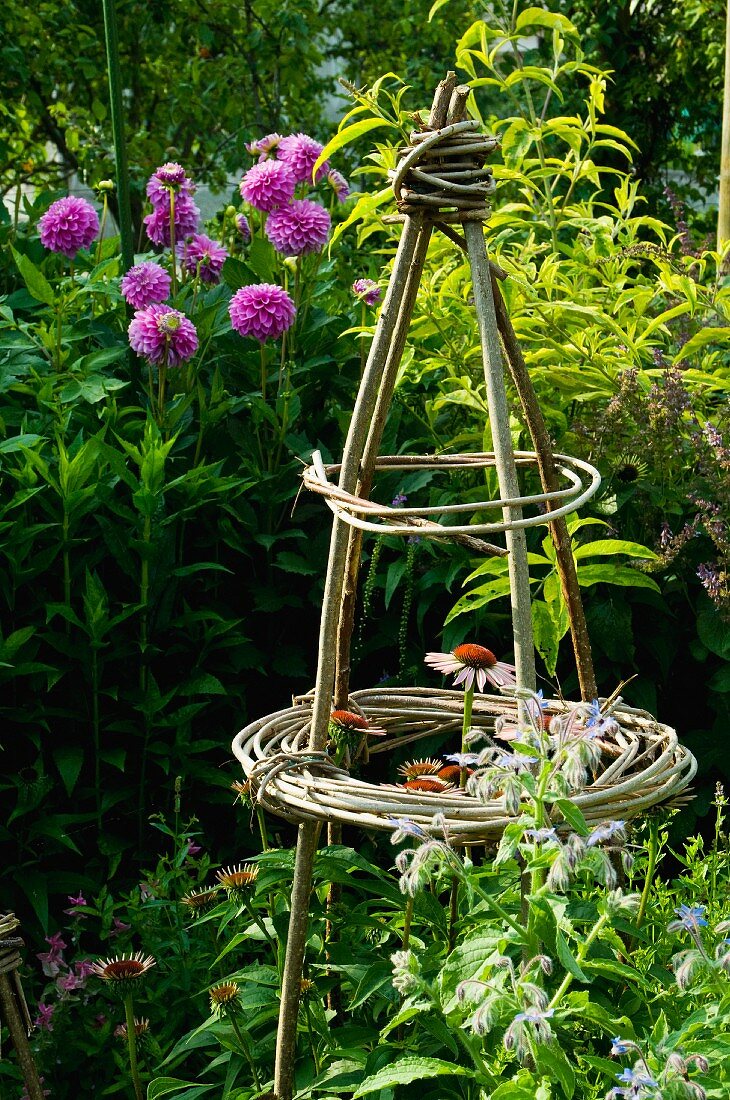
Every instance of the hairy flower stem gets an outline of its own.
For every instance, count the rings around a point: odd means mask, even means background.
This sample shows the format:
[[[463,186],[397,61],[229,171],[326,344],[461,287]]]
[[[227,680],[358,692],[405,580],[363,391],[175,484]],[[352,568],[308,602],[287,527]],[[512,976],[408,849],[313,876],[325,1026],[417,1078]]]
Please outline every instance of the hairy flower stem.
[[[645,880],[641,896],[640,903],[636,918],[637,929],[641,927],[645,917],[649,896],[653,882],[659,847],[659,822],[656,815],[652,815],[649,820],[648,861],[645,876]]]
[[[456,926],[458,918],[458,904],[459,882],[458,877],[454,876],[451,881],[449,905],[448,944],[448,950],[449,954],[453,951],[456,939]]]
[[[579,966],[585,959],[593,943],[600,934],[609,919],[608,914],[604,913],[600,917],[576,953],[576,960]],[[556,1008],[574,980],[574,975],[568,971],[549,1004],[548,1009]]]
[[[136,1100],[144,1100],[144,1095],[138,1069],[137,1054],[136,1033],[132,995],[124,997],[124,1002],[127,1036],[128,1053],[130,1069]]]
[[[250,1068],[254,1085],[257,1090],[261,1090],[261,1085],[256,1066],[251,1053],[250,1044],[244,1036],[236,1019],[232,1012],[226,1015],[231,1024],[240,1046],[242,1052]]]
[[[242,902],[243,906],[250,917],[257,926],[271,947],[276,958],[278,958],[278,943],[271,937],[262,921],[247,899],[243,897]]]
[[[491,896],[484,891],[476,882],[470,881],[469,886],[481,899],[485,901],[488,907],[519,935],[521,940],[525,934],[525,929]]]
[[[414,898],[408,896],[404,910],[404,924],[402,938],[402,949],[408,951],[410,939],[410,932],[413,914],[414,904]]]

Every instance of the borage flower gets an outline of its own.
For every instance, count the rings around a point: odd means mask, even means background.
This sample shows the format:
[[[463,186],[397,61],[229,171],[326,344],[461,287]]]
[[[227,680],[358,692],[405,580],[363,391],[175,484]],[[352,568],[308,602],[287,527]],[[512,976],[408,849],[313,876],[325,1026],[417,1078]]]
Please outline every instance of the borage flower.
[[[88,249],[99,233],[100,225],[96,210],[87,200],[74,196],[67,196],[53,203],[39,221],[39,229],[41,244],[48,250],[62,254],[73,260],[80,249]]]
[[[144,357],[151,363],[175,367],[191,358],[198,348],[198,339],[195,325],[181,312],[161,304],[152,304],[143,310],[136,312],[128,328],[129,343],[133,350]]]
[[[301,132],[284,137],[278,142],[277,155],[279,161],[284,163],[289,167],[296,182],[312,184],[312,173],[316,162],[323,150],[324,146],[308,135]],[[325,161],[319,168],[317,172],[316,181],[319,182],[330,170],[329,162]]]
[[[184,250],[183,264],[189,273],[200,278],[203,283],[214,284],[219,282],[223,265],[228,256],[227,250],[221,245],[204,234],[194,234],[186,244]]]
[[[142,262],[130,268],[122,278],[120,286],[121,292],[126,301],[136,310],[143,309],[152,304],[164,302],[169,296],[171,287],[171,278],[168,272],[159,264],[152,262]]]
[[[691,906],[683,904],[673,910],[678,918],[667,925],[667,930],[671,932],[678,931],[683,929],[695,935],[699,935],[699,929],[708,926],[708,922],[704,916],[706,909],[705,905]]]
[[[293,198],[296,185],[296,180],[288,165],[280,161],[264,160],[252,166],[245,175],[240,185],[240,192],[243,199],[256,209],[265,212],[270,212],[287,203]]]
[[[590,848],[612,839],[620,841],[625,839],[625,828],[626,822],[622,820],[603,822],[592,830],[586,841],[586,846]]]
[[[484,690],[487,681],[497,687],[516,686],[515,666],[497,660],[492,651],[478,644],[466,643],[458,646],[450,653],[429,652],[424,659],[426,664],[445,675],[455,673],[454,686],[463,684],[466,691],[472,689],[476,681],[477,690]]]
[[[293,323],[296,315],[296,309],[292,300],[285,290],[276,284],[261,283],[242,287],[234,295],[229,304],[229,313],[232,326],[241,336],[250,336],[262,343],[269,339],[276,339],[289,329]]]
[[[105,982],[110,990],[122,998],[130,994],[156,963],[155,959],[150,955],[145,957],[141,951],[129,956],[122,955],[108,960],[100,960],[94,963],[91,969],[91,973]]]
[[[266,235],[279,253],[286,256],[298,256],[321,250],[326,242],[331,224],[330,216],[324,208],[317,203],[303,198],[281,206],[270,214],[266,224]]]

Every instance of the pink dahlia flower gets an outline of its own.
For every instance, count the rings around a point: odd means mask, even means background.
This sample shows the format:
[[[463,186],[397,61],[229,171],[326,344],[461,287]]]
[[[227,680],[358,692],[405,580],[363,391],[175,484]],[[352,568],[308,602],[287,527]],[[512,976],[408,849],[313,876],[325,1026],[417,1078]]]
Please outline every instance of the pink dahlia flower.
[[[228,256],[228,251],[217,242],[203,234],[195,234],[185,246],[183,263],[186,269],[193,275],[199,275],[202,282],[209,284],[220,282],[221,269]]]
[[[178,195],[183,194],[191,198],[196,188],[192,180],[188,177],[182,166],[174,162],[168,162],[157,169],[150,178],[146,186],[147,196],[154,207],[168,206],[171,191]]]
[[[286,256],[300,255],[320,250],[326,242],[331,224],[330,216],[324,208],[311,200],[295,200],[271,213],[266,224],[266,234],[276,250]]]
[[[478,690],[484,690],[487,680],[496,687],[515,686],[516,682],[514,666],[498,660],[490,650],[480,645],[469,643],[457,646],[451,653],[428,653],[425,658],[425,663],[430,667],[446,675],[456,673],[454,687],[463,683],[465,690],[473,689],[475,681]]]
[[[240,185],[240,192],[244,200],[260,211],[269,212],[290,201],[294,195],[296,180],[288,166],[282,162],[273,160],[263,160],[252,166],[245,175]]]
[[[252,155],[259,155],[259,159],[263,160],[267,158],[269,153],[276,149],[281,139],[281,135],[275,132],[269,134],[262,138],[246,144],[245,149]]]
[[[100,227],[99,219],[96,210],[86,199],[73,196],[67,196],[53,203],[39,221],[40,240],[44,247],[51,251],[61,253],[70,259],[74,258],[80,249],[88,249],[98,234]]]
[[[192,322],[181,312],[161,304],[152,304],[145,309],[136,312],[129,326],[128,332],[130,344],[133,350],[155,364],[165,363],[169,366],[174,367],[191,358],[197,349],[198,341],[196,329]]]
[[[348,183],[344,176],[335,169],[330,169],[327,175],[327,181],[334,190],[337,200],[341,203],[345,201],[350,194],[350,188]]]
[[[166,270],[158,264],[153,262],[143,262],[132,267],[123,277],[121,281],[121,292],[127,302],[137,310],[142,309],[151,304],[163,302],[170,295],[171,281],[170,276]]]
[[[293,301],[284,289],[275,284],[258,284],[241,287],[236,293],[229,304],[229,312],[233,328],[242,336],[252,336],[262,344],[269,339],[276,339],[289,329],[295,319],[296,311]]]
[[[251,241],[251,231],[249,222],[245,215],[241,213],[235,214],[235,225],[244,242],[247,243]]]
[[[374,306],[379,302],[382,296],[381,289],[376,281],[366,278],[360,278],[355,281],[352,286],[352,291],[355,296],[369,306]]]
[[[286,163],[290,168],[297,183],[302,182],[311,184],[313,168],[324,147],[323,145],[304,133],[297,133],[282,138],[278,144],[277,155],[279,161]],[[318,170],[316,179],[318,183],[330,169],[329,163],[325,161]]]
[[[186,237],[196,232],[200,213],[199,209],[191,197],[183,192],[176,194],[175,203],[175,231],[176,241],[181,241]],[[170,217],[169,204],[153,208],[153,212],[144,218],[147,234],[150,240],[156,245],[170,247]]]

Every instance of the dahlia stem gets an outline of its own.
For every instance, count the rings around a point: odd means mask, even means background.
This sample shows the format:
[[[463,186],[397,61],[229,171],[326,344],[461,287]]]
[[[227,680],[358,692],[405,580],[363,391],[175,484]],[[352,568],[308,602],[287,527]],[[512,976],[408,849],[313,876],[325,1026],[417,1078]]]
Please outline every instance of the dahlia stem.
[[[169,205],[170,211],[170,238],[171,260],[171,294],[174,298],[177,293],[177,263],[175,233],[175,191],[171,188],[169,193],[170,197],[170,201]]]
[[[261,391],[262,399],[266,402],[267,376],[266,357],[264,344],[262,342],[260,349],[261,375]]]
[[[366,305],[364,299],[361,299],[361,323],[360,344],[360,378],[362,378],[364,371],[366,358],[365,337],[365,333],[364,331],[367,317],[366,310]]]
[[[102,0],[105,31],[105,38],[110,99],[110,111],[115,160],[116,187],[123,268],[127,270],[134,265],[134,247],[133,242],[128,170],[124,129],[122,98],[122,86],[115,4],[115,0]]]
[[[127,1040],[130,1069],[136,1100],[144,1100],[144,1096],[138,1069],[136,1042],[136,1033],[132,995],[124,997],[124,1003],[127,1033]]]
[[[101,257],[103,240],[108,214],[108,194],[105,190],[103,193],[103,207],[95,261],[97,267],[101,261]]]

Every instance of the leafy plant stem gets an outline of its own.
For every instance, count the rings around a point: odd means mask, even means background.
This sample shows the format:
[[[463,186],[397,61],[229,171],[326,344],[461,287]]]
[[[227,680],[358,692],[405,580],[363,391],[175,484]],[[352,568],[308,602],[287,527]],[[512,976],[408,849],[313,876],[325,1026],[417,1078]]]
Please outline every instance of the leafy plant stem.
[[[243,897],[242,902],[244,907],[250,917],[254,922],[262,933],[274,952],[278,958],[278,945],[268,932],[262,920],[253,908],[248,900]]]
[[[318,1075],[321,1071],[321,1064],[317,1053],[311,1017],[311,1011],[308,1003],[305,999],[304,1004],[305,1016],[310,1047],[313,1059],[316,1074]]]
[[[659,847],[659,822],[656,815],[652,815],[649,820],[649,836],[647,848],[648,858],[644,884],[641,896],[640,903],[636,918],[637,929],[641,927],[645,917],[649,896],[653,882]]]
[[[579,965],[584,961],[593,943],[600,934],[609,919],[608,914],[604,913],[600,917],[586,938],[580,946],[576,954],[576,958]],[[562,998],[568,990],[574,979],[574,975],[568,971],[549,1004],[548,1008],[554,1008],[558,1006]]]
[[[104,234],[108,213],[108,194],[105,189],[103,193],[103,204],[101,221],[99,234],[96,253],[96,264],[98,265],[101,260],[101,253]]]
[[[413,914],[414,904],[414,899],[409,896],[406,901],[404,912],[404,924],[402,938],[402,949],[408,951],[410,939],[410,932]]]
[[[127,1040],[130,1069],[136,1100],[143,1100],[143,1091],[138,1069],[136,1039],[136,1034],[132,995],[124,997],[124,1003],[127,1034]]]
[[[261,1084],[256,1067],[255,1063],[252,1056],[249,1043],[244,1037],[239,1025],[232,1012],[228,1017],[238,1040],[243,1054],[248,1064],[251,1071],[254,1084],[257,1090],[260,1090]]]
[[[170,240],[171,262],[171,294],[174,298],[177,293],[177,263],[175,233],[175,191],[171,188],[169,193],[170,197],[169,207],[170,211]]]

